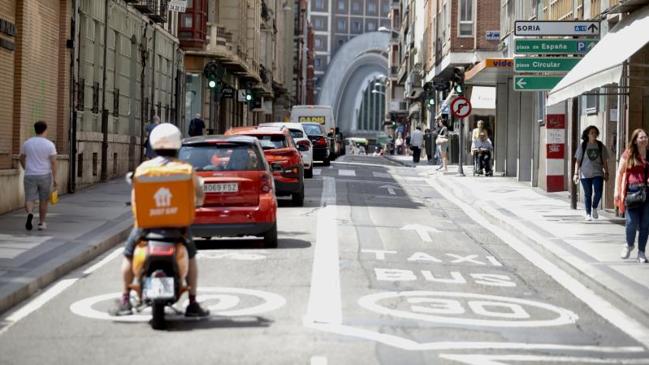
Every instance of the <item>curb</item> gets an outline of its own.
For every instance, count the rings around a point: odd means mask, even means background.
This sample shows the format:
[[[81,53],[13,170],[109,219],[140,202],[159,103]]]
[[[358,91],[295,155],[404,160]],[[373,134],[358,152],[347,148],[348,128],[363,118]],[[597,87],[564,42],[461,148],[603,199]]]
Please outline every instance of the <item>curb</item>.
[[[482,203],[478,204],[466,200],[465,194],[457,194],[459,188],[451,185],[441,179],[436,179],[437,184],[441,187],[448,193],[452,194],[463,203],[472,205],[477,212],[488,220],[497,225],[505,225],[529,243],[534,245],[531,248],[543,256],[550,259],[554,259],[556,264],[560,262],[564,269],[568,269],[580,276],[584,283],[588,282],[587,286],[591,288],[596,287],[598,291],[606,293],[606,296],[626,305],[633,308],[636,311],[645,315],[649,315],[649,309],[643,307],[624,296],[624,294],[614,290],[610,287],[597,279],[593,274],[607,275],[602,272],[589,272],[587,268],[583,268],[571,261],[578,260],[578,258],[568,259],[553,251],[552,248],[532,236],[539,233],[531,235],[523,229],[512,223],[511,218],[509,218],[502,213],[494,212]],[[523,221],[518,222],[523,224]]]
[[[132,226],[132,221],[129,214],[129,219],[115,219],[106,223],[111,227],[106,230],[99,233],[99,238],[97,242],[90,243],[84,247],[79,249],[74,249],[54,258],[43,265],[23,275],[30,277],[27,280],[7,285],[0,290],[0,315],[30,297],[53,282],[94,259],[122,242],[127,238]]]
[[[384,158],[390,161],[398,164],[405,167],[415,168],[416,166],[411,162],[407,162],[397,159],[392,158],[384,155],[383,158]]]

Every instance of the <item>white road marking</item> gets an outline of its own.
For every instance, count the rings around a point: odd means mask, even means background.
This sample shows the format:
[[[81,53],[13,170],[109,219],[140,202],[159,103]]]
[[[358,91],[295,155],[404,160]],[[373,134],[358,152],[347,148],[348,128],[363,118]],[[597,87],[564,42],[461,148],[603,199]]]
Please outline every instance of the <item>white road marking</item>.
[[[401,228],[401,230],[414,230],[419,236],[422,241],[427,242],[432,242],[432,240],[428,232],[433,233],[440,233],[442,232],[432,227],[430,227],[418,224],[410,224]]]
[[[403,292],[386,292],[368,295],[358,299],[359,306],[379,314],[428,322],[447,324],[456,324],[468,326],[502,327],[509,328],[532,328],[558,326],[575,323],[578,319],[577,315],[569,310],[545,303],[517,298],[469,293],[461,292],[419,291],[407,291]],[[538,320],[507,320],[510,313],[489,313],[485,315],[486,311],[478,312],[471,303],[478,304],[487,302],[494,306],[514,308],[523,310],[523,306],[532,308],[536,311],[542,310],[548,319]],[[411,311],[396,309],[390,306],[396,302],[404,300],[418,300],[424,303],[431,303],[431,306],[411,307]],[[452,316],[464,314],[465,308],[459,300],[467,301],[468,305],[474,312],[472,316]],[[488,319],[476,318],[481,316]],[[379,304],[383,301],[385,305]]]
[[[392,177],[389,173],[377,172],[372,172],[373,176],[377,178],[390,178]]]
[[[305,325],[311,323],[342,324],[342,308],[339,263],[338,241],[336,220],[337,215],[335,181],[331,177],[323,177],[322,206],[318,213],[316,239],[310,292],[308,305],[304,320]]]
[[[328,363],[327,358],[323,356],[313,356],[312,358],[311,356],[310,363],[312,365],[327,365]]]
[[[383,185],[378,188],[383,189],[387,189],[388,193],[391,195],[396,195],[395,189],[403,190],[398,186],[389,184],[387,185]]]
[[[516,236],[504,229],[488,222],[472,207],[450,194],[434,180],[428,179],[428,184],[434,188],[447,199],[463,210],[473,220],[497,236],[530,262],[549,275],[558,283],[588,306],[596,313],[628,335],[636,340],[644,346],[649,348],[649,329],[635,320],[587,287],[521,241]],[[493,211],[493,207],[485,206],[484,210]],[[499,214],[496,210],[494,214]]]
[[[367,163],[353,162],[344,162],[332,161],[331,164],[340,165],[360,166],[369,167],[379,167],[387,169],[388,168],[400,167],[402,166],[395,162],[394,165],[378,164]]]
[[[98,262],[87,269],[83,272],[84,275],[88,275],[92,273],[103,266],[117,257],[123,253],[123,247],[119,247]]]
[[[314,168],[313,171],[313,175],[316,176],[320,176],[322,171],[320,168]]]
[[[339,176],[346,176],[355,177],[356,175],[356,174],[355,170],[339,169],[338,172]]]
[[[285,305],[286,301],[283,297],[273,293],[257,290],[241,288],[217,287],[198,287],[198,299],[207,305],[208,308],[212,310],[212,315],[223,316],[248,316],[255,315],[271,311],[279,308]],[[117,322],[145,322],[150,320],[150,310],[144,311],[140,314],[135,314],[127,316],[112,316],[104,310],[92,308],[99,303],[106,301],[115,302],[121,297],[121,293],[115,292],[91,297],[77,301],[70,306],[70,311],[75,314],[87,318],[112,321]],[[242,296],[247,296],[254,297],[256,302],[260,302],[260,304],[244,308],[235,308],[240,304]],[[172,317],[175,320],[185,320],[184,315]],[[216,300],[217,304],[209,305],[210,300]]]
[[[30,302],[8,316],[3,321],[8,324],[0,331],[1,335],[12,326],[19,321],[39,309],[49,301],[74,284],[79,278],[70,278],[61,280],[52,286],[40,295],[32,300]]]
[[[213,260],[222,259],[226,259],[246,261],[254,261],[266,259],[267,257],[264,255],[253,253],[229,252],[222,253],[216,252],[197,252],[196,258],[201,260],[208,259],[215,259]]]
[[[472,365],[505,365],[514,362],[526,362],[541,363],[539,362],[556,363],[587,364],[649,364],[649,359],[610,358],[606,359],[590,357],[551,356],[523,355],[499,355],[477,354],[466,355],[446,354],[439,354],[440,358],[444,359],[453,360],[462,363]]]

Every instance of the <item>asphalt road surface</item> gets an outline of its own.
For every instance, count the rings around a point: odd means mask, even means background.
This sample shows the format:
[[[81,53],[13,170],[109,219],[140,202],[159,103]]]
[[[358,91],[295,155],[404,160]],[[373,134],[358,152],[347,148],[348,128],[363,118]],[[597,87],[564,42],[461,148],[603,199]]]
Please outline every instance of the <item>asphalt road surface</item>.
[[[305,207],[296,208],[281,197],[279,216],[279,249],[263,249],[259,240],[249,239],[203,241],[199,243],[199,300],[213,312],[206,320],[189,320],[169,312],[169,329],[161,332],[150,329],[148,311],[128,317],[113,318],[106,313],[120,294],[120,251],[115,250],[55,283],[39,297],[20,306],[0,331],[0,364],[431,364],[649,364],[648,336],[625,317],[623,308],[613,307],[540,255],[506,240],[506,227],[487,228],[481,218],[451,196],[442,196],[431,179],[418,174],[421,170],[401,167],[379,157],[344,157],[330,167],[316,166],[314,178],[307,180]]]

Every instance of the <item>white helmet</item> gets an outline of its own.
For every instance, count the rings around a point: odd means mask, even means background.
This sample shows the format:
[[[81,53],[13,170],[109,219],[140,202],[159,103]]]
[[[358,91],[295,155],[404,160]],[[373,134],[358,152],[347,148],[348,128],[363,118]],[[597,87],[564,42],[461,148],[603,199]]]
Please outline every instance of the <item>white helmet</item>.
[[[179,150],[181,146],[182,135],[180,130],[174,125],[169,123],[164,123],[157,126],[151,131],[149,139],[151,146],[153,150]]]

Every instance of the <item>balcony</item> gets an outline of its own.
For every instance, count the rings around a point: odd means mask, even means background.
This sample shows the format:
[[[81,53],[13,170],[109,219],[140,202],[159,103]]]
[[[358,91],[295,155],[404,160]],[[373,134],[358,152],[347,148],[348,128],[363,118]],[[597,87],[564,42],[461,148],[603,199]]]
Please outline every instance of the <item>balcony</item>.
[[[153,13],[156,7],[157,0],[139,0],[133,4],[133,7],[139,11],[145,14],[149,14]]]
[[[149,15],[150,19],[157,23],[166,23],[167,19],[168,11],[168,0],[155,0],[153,13]]]

